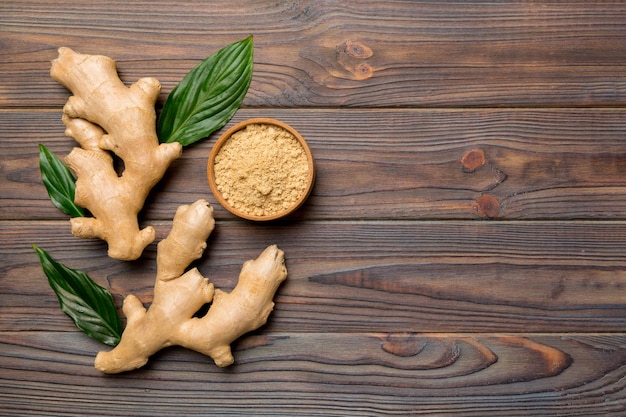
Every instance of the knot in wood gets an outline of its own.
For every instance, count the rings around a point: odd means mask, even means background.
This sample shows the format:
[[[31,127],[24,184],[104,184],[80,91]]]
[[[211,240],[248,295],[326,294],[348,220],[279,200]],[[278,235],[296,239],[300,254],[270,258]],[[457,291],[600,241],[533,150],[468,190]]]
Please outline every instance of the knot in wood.
[[[367,79],[373,76],[374,70],[371,65],[362,61],[373,56],[373,51],[368,47],[362,43],[355,41],[348,40],[336,47],[336,58],[338,63],[348,72],[352,75],[352,79],[359,81]]]
[[[419,354],[424,348],[426,343],[414,334],[401,334],[399,335],[387,335],[384,339],[381,347],[385,352],[402,357],[410,357]]]
[[[485,164],[485,155],[483,149],[473,149],[464,154],[461,160],[463,171],[469,173],[474,172],[478,168]]]
[[[476,203],[474,204],[474,208],[477,213],[480,217],[491,218],[496,218],[500,217],[501,207],[500,203],[496,198],[491,195],[487,194],[483,194],[476,199]]]
[[[373,75],[373,70],[371,66],[365,63],[361,63],[355,67],[354,72],[355,78],[358,80],[363,80],[369,78]]]
[[[369,58],[373,55],[373,51],[368,47],[360,42],[356,41],[347,40],[343,45],[345,53],[355,58],[364,59]]]

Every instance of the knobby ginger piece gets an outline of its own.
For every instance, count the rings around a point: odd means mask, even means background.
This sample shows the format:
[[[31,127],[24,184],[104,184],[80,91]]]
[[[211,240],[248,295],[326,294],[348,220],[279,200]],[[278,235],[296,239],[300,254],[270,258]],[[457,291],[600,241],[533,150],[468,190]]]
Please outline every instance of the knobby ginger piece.
[[[157,249],[157,271],[153,301],[147,311],[139,300],[131,294],[124,299],[123,310],[127,318],[127,325],[122,335],[120,343],[111,351],[98,353],[94,367],[105,373],[116,373],[133,370],[146,364],[150,356],[166,346],[179,345],[202,353],[212,358],[218,366],[228,366],[234,361],[229,344],[242,335],[265,324],[274,306],[273,298],[279,286],[287,277],[283,252],[274,245],[267,247],[256,260],[247,261],[243,266],[236,286],[230,294],[216,289],[196,268],[184,272],[192,261],[201,257],[206,245],[206,241],[214,227],[213,208],[204,200],[199,200],[192,205],[179,207],[174,218],[172,229],[166,239],[159,243]],[[212,305],[203,317],[194,317],[200,308],[211,301]]]
[[[100,238],[108,243],[108,253],[110,257],[125,260],[137,259],[147,245],[154,241],[156,231],[149,226],[140,230],[137,217],[150,191],[162,177],[172,162],[182,155],[182,146],[178,143],[159,144],[156,129],[156,115],[154,106],[161,89],[159,81],[153,78],[143,78],[127,88],[118,77],[115,61],[105,56],[80,54],[64,47],[58,50],[59,56],[52,63],[50,75],[73,93],[64,106],[62,120],[66,127],[66,135],[73,138],[81,147],[73,149],[65,161],[77,176],[75,199],[76,204],[89,210],[93,217],[80,217],[71,219],[72,235],[84,238]],[[123,173],[118,177],[110,151],[123,161]]]

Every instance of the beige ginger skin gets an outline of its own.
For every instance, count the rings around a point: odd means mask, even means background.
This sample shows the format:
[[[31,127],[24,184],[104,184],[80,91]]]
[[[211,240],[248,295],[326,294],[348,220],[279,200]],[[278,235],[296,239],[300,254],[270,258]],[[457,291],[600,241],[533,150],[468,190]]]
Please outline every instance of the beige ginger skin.
[[[140,256],[147,245],[155,240],[155,230],[151,227],[139,228],[137,217],[150,191],[162,177],[172,162],[182,155],[182,146],[178,143],[159,144],[156,131],[156,115],[154,106],[161,89],[159,81],[153,78],[143,78],[127,88],[118,77],[115,61],[105,56],[80,54],[64,47],[58,50],[59,56],[52,63],[50,75],[73,93],[63,108],[63,122],[66,127],[66,135],[73,138],[81,147],[73,149],[65,160],[77,177],[75,200],[76,204],[89,210],[93,217],[71,218],[72,235],[84,238],[99,238],[108,242],[108,253],[110,257],[123,260],[134,260]],[[124,162],[124,170],[121,176],[116,173],[111,151]]]
[[[166,346],[179,345],[199,352],[212,358],[219,367],[228,366],[234,361],[229,344],[242,335],[256,329],[265,323],[274,306],[273,298],[279,286],[287,277],[283,252],[274,245],[267,247],[256,260],[247,261],[243,266],[236,287],[229,293],[218,290],[195,268],[184,272],[192,261],[201,257],[206,245],[206,241],[214,227],[213,208],[204,200],[198,200],[193,205],[179,207],[174,218],[172,229],[167,238],[159,243],[157,249],[157,273],[152,304],[147,311],[139,300],[131,294],[124,300],[123,311],[127,318],[127,324],[119,344],[111,351],[98,353],[94,367],[105,373],[116,373],[133,370],[146,364],[150,356]],[[192,317],[202,306],[212,301],[209,311],[202,317]]]
[[[137,217],[151,189],[160,180],[171,163],[183,153],[180,143],[159,144],[156,132],[156,117],[154,105],[160,92],[160,83],[154,78],[144,78],[127,88],[118,78],[114,60],[104,56],[78,54],[68,48],[60,48],[58,58],[53,61],[50,73],[53,78],[73,93],[64,107],[63,122],[66,127],[66,134],[80,144],[65,159],[77,177],[75,203],[89,210],[93,217],[73,218],[71,224],[72,234],[84,238],[99,238],[107,241],[109,257],[125,260],[136,260],[155,238],[153,227],[139,228]],[[152,305],[146,310],[140,300],[131,294],[124,300],[123,311],[127,318],[127,325],[117,346],[109,352],[100,352],[95,359],[95,367],[104,373],[116,373],[133,370],[146,364],[151,355],[164,347],[179,345],[208,355],[220,366],[226,366],[234,362],[229,344],[242,335],[263,325],[274,307],[273,296],[287,276],[283,252],[274,245],[266,248],[258,258],[244,264],[236,287],[229,293],[218,290],[195,268],[185,272],[190,263],[202,256],[208,238],[214,227],[213,209],[205,200],[177,209],[170,235],[157,246],[157,274]],[[111,152],[124,162],[123,174],[117,174]],[[212,303],[207,314],[199,318],[194,316],[206,303]]]

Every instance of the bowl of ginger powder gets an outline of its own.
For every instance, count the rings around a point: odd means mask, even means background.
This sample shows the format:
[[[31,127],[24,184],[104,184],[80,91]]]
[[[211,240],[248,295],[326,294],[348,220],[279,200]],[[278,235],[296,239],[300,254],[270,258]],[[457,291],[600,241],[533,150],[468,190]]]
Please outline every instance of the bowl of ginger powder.
[[[278,120],[266,118],[255,118],[238,123],[226,131],[216,142],[209,156],[207,171],[209,185],[215,197],[222,206],[235,215],[250,220],[262,221],[273,220],[286,216],[298,209],[310,194],[315,180],[315,169],[312,154],[306,142],[297,131],[290,126]]]

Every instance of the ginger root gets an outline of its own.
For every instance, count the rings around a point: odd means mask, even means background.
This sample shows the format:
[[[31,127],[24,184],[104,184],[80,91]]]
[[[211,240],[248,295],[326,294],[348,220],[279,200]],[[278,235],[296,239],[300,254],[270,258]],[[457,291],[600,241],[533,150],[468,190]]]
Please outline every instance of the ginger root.
[[[77,176],[75,199],[76,204],[89,210],[93,218],[79,217],[71,219],[72,235],[84,238],[101,238],[109,244],[108,253],[110,257],[123,260],[133,260],[138,258],[146,246],[155,239],[155,230],[149,226],[140,230],[137,217],[150,191],[162,177],[172,162],[182,155],[182,145],[178,143],[159,144],[156,131],[156,115],[154,106],[161,89],[159,81],[153,78],[143,78],[127,88],[118,77],[115,61],[105,56],[79,54],[68,48],[58,49],[59,57],[52,62],[50,73],[53,78],[72,92],[63,110],[64,114],[62,120],[66,127],[66,135],[75,139],[82,148],[74,148],[65,161]],[[119,177],[115,169],[114,162],[109,150],[123,161],[124,172]]]
[[[234,361],[229,344],[244,334],[265,324],[274,304],[272,300],[277,289],[287,276],[283,252],[274,245],[267,247],[257,259],[244,262],[236,287],[229,293],[218,290],[195,268],[185,272],[188,265],[201,256],[206,246],[206,241],[214,227],[213,208],[204,200],[198,200],[192,205],[179,207],[174,218],[172,229],[166,238],[157,245],[157,272],[153,300],[147,312],[139,300],[131,294],[126,297],[123,304],[123,311],[127,318],[127,325],[122,335],[120,343],[111,351],[98,353],[94,367],[105,373],[117,373],[136,369],[146,364],[150,356],[165,347],[177,345],[197,351],[210,357],[221,367],[229,365]],[[207,313],[201,317],[194,317],[200,308],[213,301]]]

